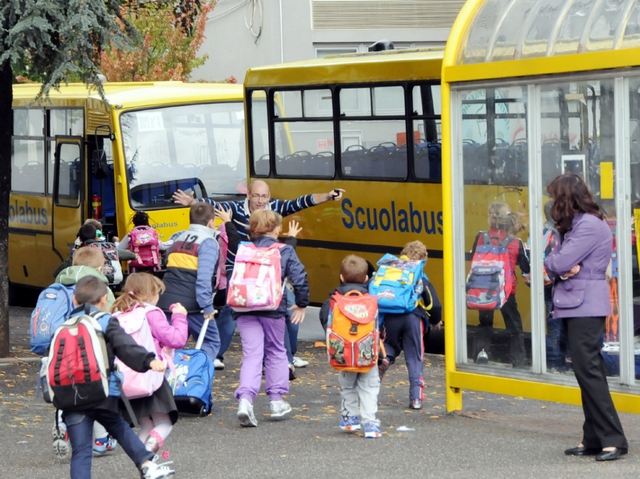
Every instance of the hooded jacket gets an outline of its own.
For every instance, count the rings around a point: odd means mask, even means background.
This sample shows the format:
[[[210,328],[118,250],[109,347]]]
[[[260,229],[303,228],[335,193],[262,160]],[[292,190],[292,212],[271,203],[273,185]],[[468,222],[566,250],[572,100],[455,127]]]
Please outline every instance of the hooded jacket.
[[[96,269],[88,266],[77,266],[69,266],[61,271],[56,278],[55,282],[68,286],[74,286],[79,280],[81,278],[85,276],[94,276],[99,278],[109,287],[109,282],[106,276]],[[110,288],[107,288],[107,308],[110,310],[115,300],[113,292]]]

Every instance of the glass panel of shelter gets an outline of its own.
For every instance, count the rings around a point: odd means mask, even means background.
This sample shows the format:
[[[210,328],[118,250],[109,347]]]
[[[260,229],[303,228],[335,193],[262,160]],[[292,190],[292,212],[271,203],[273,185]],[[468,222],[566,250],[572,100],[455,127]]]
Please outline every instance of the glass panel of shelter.
[[[468,270],[466,304],[467,354],[468,362],[499,368],[529,368],[531,358],[530,335],[531,330],[530,293],[522,277],[529,272],[526,244],[527,234],[524,227],[527,217],[527,199],[526,192],[528,165],[527,129],[526,116],[528,99],[526,87],[515,86],[500,88],[485,88],[461,91],[463,175],[465,188],[463,206],[465,249]],[[498,268],[494,274],[485,275],[482,260],[493,261],[491,266],[498,266],[498,262],[508,263],[504,270]],[[489,243],[497,245],[494,251],[504,248],[505,252],[491,259],[491,254],[482,257],[478,254],[487,249]]]

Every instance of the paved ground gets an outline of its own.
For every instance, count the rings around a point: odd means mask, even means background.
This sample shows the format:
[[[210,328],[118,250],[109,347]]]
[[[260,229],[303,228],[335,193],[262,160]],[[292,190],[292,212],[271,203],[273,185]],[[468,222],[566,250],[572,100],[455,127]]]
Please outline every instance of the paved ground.
[[[574,458],[563,456],[563,449],[577,444],[580,438],[581,408],[518,398],[465,392],[463,413],[447,414],[445,408],[442,356],[430,355],[425,359],[426,397],[423,411],[408,411],[408,382],[404,365],[391,369],[383,384],[379,400],[384,436],[378,440],[368,440],[341,432],[338,427],[339,394],[336,375],[327,365],[324,349],[314,344],[321,332],[311,313],[301,333],[300,354],[311,363],[307,368],[298,370],[299,378],[292,382],[288,399],[295,408],[290,418],[277,422],[268,419],[268,399],[262,395],[255,402],[259,427],[254,429],[239,428],[235,414],[234,389],[237,385],[240,355],[237,338],[225,359],[227,370],[218,373],[214,385],[214,412],[206,418],[181,418],[167,442],[167,446],[175,463],[176,477],[196,479],[201,478],[403,478],[614,478],[631,477],[640,472],[640,416],[623,414],[622,421],[630,442],[630,455],[611,463],[595,463],[592,458]],[[37,362],[17,360],[0,364],[0,449],[2,456],[0,478],[59,479],[68,477],[69,465],[55,461],[50,447],[53,409],[35,395]],[[135,467],[119,449],[114,455],[94,459],[93,478],[138,478]],[[28,356],[28,308],[11,308],[14,353],[19,356]],[[402,426],[409,428],[409,432],[399,432]]]

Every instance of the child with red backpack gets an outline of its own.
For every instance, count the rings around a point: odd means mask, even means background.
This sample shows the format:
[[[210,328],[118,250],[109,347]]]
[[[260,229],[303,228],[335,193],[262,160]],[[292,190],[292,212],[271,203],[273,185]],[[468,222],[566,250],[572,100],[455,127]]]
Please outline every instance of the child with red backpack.
[[[165,286],[159,278],[147,273],[132,273],[128,277],[123,288],[123,294],[117,299],[112,308],[113,313],[125,331],[133,336],[139,344],[147,348],[172,368],[174,349],[184,347],[188,339],[187,310],[179,303],[172,305],[171,324],[167,319],[164,312],[156,306],[160,294],[165,291]],[[123,390],[129,399],[134,413],[141,427],[139,436],[147,449],[155,454],[163,447],[166,440],[178,418],[178,412],[171,389],[163,375],[159,377],[154,373],[144,373],[144,377],[129,368],[118,366],[124,375]]]
[[[66,424],[72,450],[70,473],[71,479],[91,479],[91,470],[94,421],[99,421],[118,442],[140,471],[142,479],[157,479],[169,477],[174,474],[173,470],[154,461],[154,454],[148,451],[119,413],[120,392],[118,375],[113,366],[116,356],[130,367],[140,372],[151,370],[164,373],[166,366],[162,361],[155,359],[155,354],[138,345],[120,326],[117,320],[107,313],[101,313],[106,310],[107,296],[107,286],[99,277],[89,275],[81,278],[76,285],[73,302],[78,308],[72,312],[71,318],[59,328],[52,342],[49,370],[47,377],[50,391],[54,391],[53,404],[62,410],[63,419]],[[61,361],[60,358],[79,356],[80,339],[84,341],[84,362]],[[93,382],[78,381],[88,376]],[[77,379],[69,384],[68,375]],[[73,333],[74,326],[78,331]]]
[[[149,215],[143,211],[137,211],[132,218],[132,222],[134,227],[122,240],[118,245],[118,250],[124,251],[128,250],[136,254],[136,258],[129,263],[129,272],[151,272],[159,270],[161,262],[161,252],[168,250],[174,242],[170,240],[166,242],[160,240],[156,231],[149,223]]]
[[[467,304],[469,308],[479,310],[479,325],[475,332],[476,344],[474,355],[477,364],[487,364],[490,357],[491,338],[493,333],[493,324],[494,310],[499,309],[502,314],[509,337],[509,345],[511,361],[514,368],[524,367],[526,359],[522,321],[516,302],[516,288],[517,280],[515,272],[516,264],[520,267],[526,282],[530,273],[530,264],[528,255],[522,240],[514,235],[524,228],[520,221],[520,214],[512,213],[507,203],[495,202],[489,205],[488,216],[489,230],[478,232],[472,250],[472,268],[467,281]],[[503,268],[498,274],[501,280],[492,279],[492,289],[504,291],[503,296],[496,294],[497,303],[485,309],[472,292],[481,289],[474,287],[482,283],[475,280],[483,275],[474,273],[474,263],[479,264],[477,253],[480,246],[490,244],[494,246],[487,253],[496,265],[501,264]],[[484,296],[492,296],[491,292],[484,291]],[[504,280],[504,286],[497,283]]]
[[[243,427],[257,427],[257,422],[253,410],[253,400],[258,394],[261,385],[263,358],[265,370],[265,389],[270,399],[271,419],[282,418],[291,411],[291,405],[281,397],[289,392],[288,360],[284,343],[287,311],[287,305],[283,295],[283,279],[288,278],[295,290],[295,303],[292,307],[291,323],[298,324],[304,320],[305,309],[309,302],[309,291],[306,273],[292,246],[277,243],[283,217],[274,211],[259,209],[251,214],[249,224],[251,243],[241,243],[237,251],[233,272],[227,287],[227,302],[232,309],[240,334],[243,352],[239,385],[234,394],[239,403],[237,417]]]
[[[368,294],[368,264],[363,258],[353,255],[349,255],[343,259],[340,272],[341,283],[321,307],[320,320],[323,325],[327,325],[327,344],[330,363],[334,369],[340,370],[339,381],[342,400],[342,416],[339,424],[342,431],[351,432],[364,430],[364,438],[379,438],[383,435],[380,430],[380,422],[376,417],[380,384],[380,375],[377,367],[379,342],[377,304],[376,297]],[[353,340],[370,345],[366,350],[359,351],[358,358],[349,357],[351,348],[343,345],[350,337],[359,338],[355,332],[361,327],[367,328],[364,332],[368,338]],[[346,329],[355,328],[341,335],[339,330],[345,328],[338,325],[335,317],[337,308],[344,312],[341,316],[354,321],[350,327],[347,323]],[[360,368],[354,367],[354,363],[367,363]],[[341,307],[343,301],[352,303]],[[350,312],[355,314],[349,317]]]

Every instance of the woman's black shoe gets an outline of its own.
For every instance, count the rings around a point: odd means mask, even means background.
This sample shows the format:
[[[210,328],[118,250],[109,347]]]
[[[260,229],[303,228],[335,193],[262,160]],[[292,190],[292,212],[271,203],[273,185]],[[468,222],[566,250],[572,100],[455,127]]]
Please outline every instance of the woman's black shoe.
[[[617,448],[617,447],[612,450],[603,451],[595,456],[596,461],[609,461],[618,459],[621,456],[627,454],[627,448]]]
[[[567,449],[563,452],[567,455],[578,456],[594,456],[600,454],[601,450],[597,449],[587,448],[583,446],[579,446],[573,448]]]

